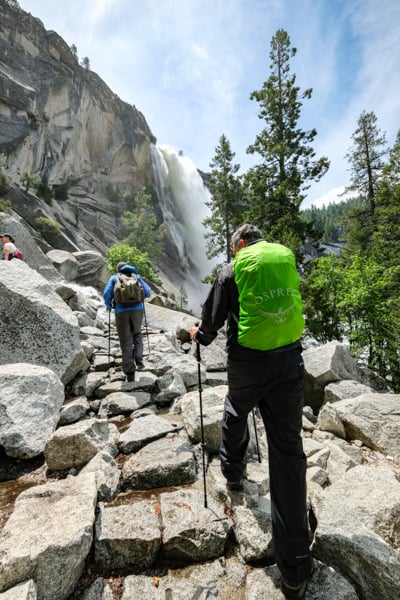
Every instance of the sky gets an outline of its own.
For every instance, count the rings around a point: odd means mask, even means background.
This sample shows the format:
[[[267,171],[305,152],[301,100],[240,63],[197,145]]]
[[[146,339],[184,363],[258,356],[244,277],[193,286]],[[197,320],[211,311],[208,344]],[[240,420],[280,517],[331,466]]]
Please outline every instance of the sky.
[[[22,9],[41,19],[46,29],[56,31],[68,44],[76,46],[79,58],[89,57],[90,66],[121,99],[136,106],[143,114],[158,143],[168,145],[187,156],[203,171],[208,171],[222,134],[227,136],[242,174],[262,159],[245,152],[265,126],[258,116],[259,104],[249,96],[254,90],[259,90],[270,75],[270,43],[278,28],[286,30],[297,52],[289,64],[301,91],[313,88],[312,98],[303,102],[299,126],[304,130],[317,129],[317,135],[312,145],[317,157],[327,156],[331,163],[328,173],[317,183],[311,184],[302,207],[319,206],[344,199],[339,195],[350,180],[349,164],[345,157],[351,146],[358,119],[363,111],[376,113],[378,129],[386,133],[389,148],[393,145],[400,125],[400,2],[396,0],[72,0],[60,3],[53,0],[18,0]]]

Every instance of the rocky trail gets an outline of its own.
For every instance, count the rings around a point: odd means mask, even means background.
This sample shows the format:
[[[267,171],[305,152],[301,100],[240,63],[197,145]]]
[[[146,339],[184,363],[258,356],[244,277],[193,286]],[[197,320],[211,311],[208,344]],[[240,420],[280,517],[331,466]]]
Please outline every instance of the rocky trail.
[[[204,488],[199,392],[199,367],[193,347],[188,343],[188,330],[195,318],[153,304],[146,304],[145,369],[137,372],[136,382],[125,382],[120,363],[119,346],[113,323],[109,348],[107,316],[99,303],[95,324],[80,327],[80,337],[90,356],[90,368],[67,385],[55,428],[44,444],[43,452],[29,459],[10,457],[3,450],[0,471],[0,599],[132,600],[138,598],[172,600],[217,598],[235,600],[282,600],[271,537],[267,450],[262,424],[257,414],[256,422],[261,458],[258,462],[253,420],[249,421],[248,477],[243,492],[229,492],[220,471],[218,453],[226,378],[223,334],[210,347],[200,349],[206,475]],[[354,365],[345,348],[337,343],[304,351],[310,401],[315,404],[318,385],[325,400],[319,410],[304,406],[304,446],[308,459],[308,491],[316,568],[307,591],[306,600],[397,599],[400,588],[400,520],[399,443],[393,434],[398,417],[399,396],[376,391],[350,376]],[[29,403],[29,384],[35,389],[33,365],[19,366],[19,376],[12,378],[12,389]],[[381,419],[379,443],[372,443],[372,434],[377,435],[376,419]],[[0,382],[6,369],[7,365],[0,367]],[[369,427],[367,421],[372,410],[374,414]]]

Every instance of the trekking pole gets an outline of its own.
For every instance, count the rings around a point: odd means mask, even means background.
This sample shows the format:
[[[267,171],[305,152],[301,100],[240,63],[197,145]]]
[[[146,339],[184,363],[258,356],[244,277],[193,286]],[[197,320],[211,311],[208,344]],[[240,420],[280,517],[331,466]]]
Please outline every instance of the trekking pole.
[[[147,337],[148,347],[148,355],[150,355],[150,349],[149,336],[147,320],[146,312],[145,307],[145,303],[143,299],[143,307],[145,324]]]
[[[203,418],[202,397],[201,367],[200,343],[196,340],[196,352],[198,367],[198,385],[199,397],[200,413],[201,435],[202,460],[203,470],[203,478],[204,500],[204,507],[207,508],[207,502],[206,479],[205,451],[204,430]]]
[[[256,446],[257,450],[258,458],[258,462],[261,463],[261,458],[259,445],[257,429],[256,424],[255,411],[254,407],[252,410],[253,418],[254,429]]]
[[[111,310],[109,310],[108,313],[108,355],[109,367],[110,369],[111,359]]]

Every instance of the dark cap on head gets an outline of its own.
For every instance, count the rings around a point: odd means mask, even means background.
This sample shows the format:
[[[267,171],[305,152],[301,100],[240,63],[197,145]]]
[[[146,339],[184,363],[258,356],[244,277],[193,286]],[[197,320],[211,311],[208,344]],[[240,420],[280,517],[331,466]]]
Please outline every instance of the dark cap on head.
[[[116,270],[119,271],[125,266],[126,266],[127,263],[125,262],[119,262],[117,265]]]
[[[10,233],[4,232],[6,233],[1,234],[0,237],[8,237],[12,243],[13,241],[14,243],[14,238],[12,237]]]

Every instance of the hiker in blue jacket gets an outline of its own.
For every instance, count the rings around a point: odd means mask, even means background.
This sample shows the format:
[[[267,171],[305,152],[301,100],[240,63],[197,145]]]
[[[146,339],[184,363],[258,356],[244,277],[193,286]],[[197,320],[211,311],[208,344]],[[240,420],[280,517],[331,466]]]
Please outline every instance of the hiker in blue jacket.
[[[143,358],[143,340],[141,329],[144,311],[144,305],[142,301],[129,306],[124,306],[114,301],[114,290],[117,279],[118,273],[129,274],[135,274],[143,290],[144,298],[149,297],[151,293],[151,289],[139,275],[136,268],[124,262],[119,262],[116,268],[116,273],[111,276],[104,289],[103,296],[106,308],[109,312],[115,307],[115,319],[122,355],[122,369],[126,376],[127,381],[135,381],[135,369],[144,369]]]

